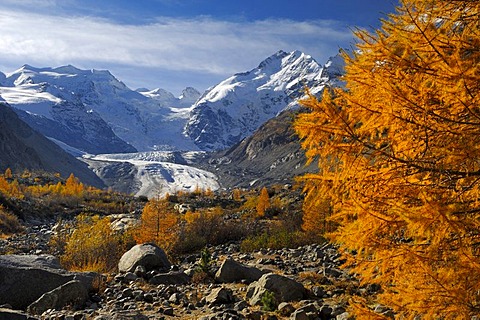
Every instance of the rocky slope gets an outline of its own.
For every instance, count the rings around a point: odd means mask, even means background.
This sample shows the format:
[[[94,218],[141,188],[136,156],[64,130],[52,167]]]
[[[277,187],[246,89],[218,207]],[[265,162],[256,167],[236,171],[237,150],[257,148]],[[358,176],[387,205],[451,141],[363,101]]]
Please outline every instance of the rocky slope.
[[[223,151],[210,153],[195,164],[216,174],[222,187],[228,188],[241,187],[259,187],[277,184],[293,184],[295,178],[309,172],[316,171],[316,161],[306,166],[306,157],[299,140],[292,128],[292,123],[297,113],[305,110],[287,110],[263,124],[260,128],[251,135],[232,147]]]
[[[20,319],[88,319],[103,320],[126,319],[201,319],[205,320],[224,319],[324,319],[345,320],[350,318],[347,310],[349,298],[353,295],[373,296],[380,288],[371,286],[360,286],[358,281],[339,268],[342,261],[334,246],[327,244],[314,244],[293,249],[261,250],[250,253],[240,253],[238,245],[233,243],[210,248],[212,259],[208,265],[206,277],[198,278],[195,274],[199,272],[199,255],[188,255],[176,264],[172,265],[161,251],[150,245],[143,245],[135,247],[124,255],[119,263],[120,272],[103,277],[95,286],[88,296],[83,296],[82,290],[68,289],[64,283],[71,286],[70,275],[60,268],[54,257],[42,255],[0,256],[0,275],[19,277],[28,271],[27,266],[33,262],[37,273],[61,282],[56,289],[38,286],[27,289],[32,297],[27,306],[19,306],[15,312],[11,303],[19,294],[5,296],[0,293],[0,302],[7,303],[7,308],[0,308],[0,317],[17,315]],[[267,290],[275,295],[269,310],[265,309],[267,304],[260,299]],[[36,228],[37,238],[48,239],[43,233],[51,231],[47,228]],[[389,316],[392,312],[381,306],[375,306],[377,312]],[[88,277],[95,279],[95,274],[77,274],[77,279]],[[16,286],[10,282],[3,285],[14,293]],[[41,297],[40,290],[44,290],[49,299]],[[22,266],[15,262],[22,257]],[[76,302],[76,308],[72,308],[71,300]],[[91,280],[86,284],[92,290]],[[82,282],[75,285],[82,287]]]
[[[54,143],[35,131],[18,117],[11,108],[4,103],[0,102],[0,169],[2,172],[9,167],[15,172],[20,172],[25,169],[32,170],[40,170],[52,172],[58,172],[62,176],[66,178],[72,173],[83,182],[93,186],[102,187],[104,186],[103,182],[89,169],[86,164],[78,160],[64,151]]]

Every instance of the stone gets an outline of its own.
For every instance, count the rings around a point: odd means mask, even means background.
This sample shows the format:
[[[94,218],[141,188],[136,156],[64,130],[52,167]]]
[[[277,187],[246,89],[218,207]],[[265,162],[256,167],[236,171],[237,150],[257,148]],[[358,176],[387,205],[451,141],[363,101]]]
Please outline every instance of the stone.
[[[86,289],[80,281],[73,280],[51,291],[44,294],[38,299],[27,307],[27,311],[30,313],[39,315],[49,309],[54,309],[59,310],[68,305],[74,308],[78,308],[85,304],[85,303],[88,298],[88,293]]]
[[[210,305],[214,305],[225,304],[233,302],[233,293],[231,289],[223,288],[224,287],[220,287],[212,290],[210,294],[206,297],[206,302]]]
[[[336,316],[336,320],[347,320],[351,319],[350,314],[347,312],[343,312],[345,313],[342,313]]]
[[[317,286],[313,286],[311,289],[312,294],[316,297],[318,298],[322,298],[326,296],[326,294],[325,290],[321,287]]]
[[[289,319],[294,320],[311,320],[315,318],[310,318],[309,314],[304,310],[300,309],[296,310],[291,314],[291,315]]]
[[[171,303],[175,304],[179,304],[181,299],[181,295],[178,293],[174,293],[169,297],[168,301]]]
[[[257,268],[253,267],[246,266],[233,260],[234,259],[227,258],[222,264],[219,269],[215,275],[215,280],[219,282],[229,283],[234,282],[239,282],[243,280],[247,283],[250,283],[258,280],[265,272]]]
[[[92,287],[92,281],[99,274],[91,273],[78,273],[68,272],[60,267],[58,259],[52,256],[46,255],[2,255],[0,258],[0,305],[5,304],[9,304],[13,309],[24,310],[32,303],[46,293],[51,291],[72,280],[79,280],[83,285],[87,291]]]
[[[136,274],[131,272],[128,272],[124,275],[123,280],[127,282],[134,281],[138,279],[138,276]]]
[[[28,315],[27,314],[17,310],[13,310],[5,308],[0,308],[0,320],[37,320],[39,319]]]
[[[168,316],[174,316],[174,309],[170,307],[169,307],[165,309],[164,308],[163,314],[167,315]]]
[[[112,315],[111,320],[149,320],[149,317],[138,312],[126,311],[122,311],[124,312],[118,312]]]
[[[306,295],[306,290],[302,284],[291,279],[283,276],[272,273],[268,273],[263,275],[259,280],[250,284],[247,290],[247,297],[249,300],[250,305],[261,305],[261,301],[262,297],[266,291],[273,292],[278,303],[299,300],[303,299]]]
[[[278,312],[283,316],[290,316],[295,310],[295,309],[292,304],[285,302],[283,302],[279,304],[277,308]]]
[[[145,244],[139,244],[134,246],[130,250],[123,254],[118,264],[119,271],[123,273],[128,272],[135,272],[137,266],[141,265],[148,271],[155,269],[165,270],[169,270],[171,267],[171,263],[163,250],[154,244],[147,243]]]
[[[187,284],[190,282],[190,278],[186,273],[177,271],[179,272],[172,272],[160,274],[158,274],[152,277],[149,281],[150,284],[154,285],[158,285],[162,284],[167,285],[178,285]]]
[[[122,290],[121,297],[124,298],[132,298],[134,296],[133,293],[133,289],[131,288],[124,288],[126,289]]]
[[[134,273],[139,277],[144,277],[147,271],[145,267],[141,265],[138,265],[135,269]]]

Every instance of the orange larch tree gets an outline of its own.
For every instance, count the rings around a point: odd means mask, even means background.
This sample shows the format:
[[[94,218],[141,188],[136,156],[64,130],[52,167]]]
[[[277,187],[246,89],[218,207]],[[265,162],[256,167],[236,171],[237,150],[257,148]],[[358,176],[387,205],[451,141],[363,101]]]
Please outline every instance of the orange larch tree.
[[[257,207],[256,205],[257,215],[260,217],[264,217],[265,215],[266,210],[270,207],[270,199],[267,188],[265,187],[264,186],[261,190],[258,200]]]
[[[383,290],[378,301],[392,307],[400,319],[468,319],[480,313],[480,1],[402,0],[397,12],[384,21],[380,30],[373,34],[362,31],[357,32],[359,42],[356,49],[346,60],[345,89],[326,89],[320,102],[313,96],[303,102],[312,112],[303,114],[297,120],[295,126],[310,159],[319,157],[319,173],[306,176],[308,200],[317,205],[327,197],[331,200],[332,220],[340,225],[330,236],[343,250],[351,268],[365,282],[381,284]],[[357,318],[369,318],[368,307],[357,304]]]
[[[151,199],[145,206],[142,213],[140,225],[135,236],[135,240],[139,243],[153,242],[158,245],[167,252],[171,251],[178,239],[180,231],[180,220],[178,214],[171,209],[165,199]]]

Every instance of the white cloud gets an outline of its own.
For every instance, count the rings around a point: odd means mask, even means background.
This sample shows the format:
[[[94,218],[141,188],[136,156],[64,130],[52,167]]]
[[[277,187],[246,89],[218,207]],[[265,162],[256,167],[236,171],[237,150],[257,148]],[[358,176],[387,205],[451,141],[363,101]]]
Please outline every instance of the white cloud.
[[[288,51],[300,50],[312,55],[321,63],[330,55],[334,54],[340,45],[348,44],[352,38],[351,32],[333,21],[319,21],[301,22],[289,20],[267,20],[251,22],[239,22],[221,21],[206,17],[191,19],[182,19],[159,17],[155,23],[144,25],[125,25],[98,18],[71,16],[55,16],[0,8],[0,47],[2,51],[1,65],[20,65],[26,63],[42,66],[54,66],[70,64],[88,68],[101,66],[106,69],[111,65],[131,67],[162,69],[171,71],[204,73],[223,76],[253,68],[262,60],[281,49]],[[38,2],[35,0],[26,0],[30,2]]]

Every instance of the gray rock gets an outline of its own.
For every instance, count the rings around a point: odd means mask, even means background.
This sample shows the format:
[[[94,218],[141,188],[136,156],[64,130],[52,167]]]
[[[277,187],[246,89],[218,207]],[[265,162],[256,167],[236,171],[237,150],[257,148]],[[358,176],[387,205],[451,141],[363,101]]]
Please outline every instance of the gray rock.
[[[103,315],[95,318],[95,320],[106,320],[149,320],[148,316],[142,314],[138,312],[126,311],[120,311],[110,315]]]
[[[135,268],[135,272],[134,273],[139,277],[144,277],[147,271],[145,267],[141,265],[139,265]]]
[[[131,288],[124,288],[126,289],[122,290],[121,297],[124,298],[132,298],[133,296],[133,289]]]
[[[153,244],[140,244],[133,247],[130,250],[123,254],[119,262],[118,266],[119,272],[134,272],[137,266],[142,265],[148,271],[155,269],[170,270],[171,264],[167,256],[163,250],[157,246]]]
[[[300,300],[306,296],[306,290],[302,284],[291,279],[283,276],[272,273],[268,273],[263,275],[259,280],[250,284],[247,290],[247,297],[249,300],[250,305],[260,305],[262,297],[267,290],[273,292],[278,303],[291,301]]]
[[[347,312],[343,312],[345,313],[342,313],[336,316],[336,320],[346,320],[351,319],[350,314]]]
[[[246,266],[233,260],[229,258],[224,261],[215,275],[215,280],[219,282],[229,283],[232,282],[238,282],[244,280],[248,283],[250,283],[258,280],[265,272],[257,268],[253,267]]]
[[[233,294],[231,289],[229,289],[220,287],[212,290],[210,294],[206,297],[206,302],[211,305],[225,304],[233,302]]]
[[[134,281],[137,279],[138,279],[138,277],[135,273],[129,272],[127,272],[124,276],[123,280],[127,282]]]
[[[0,308],[0,320],[38,320],[38,318],[35,318],[17,310],[13,310],[4,308]]]
[[[87,291],[91,288],[92,281],[99,274],[89,273],[71,273],[61,268],[57,258],[46,255],[39,256],[33,255],[5,255],[0,257],[0,305],[5,304],[11,305],[13,309],[25,310],[28,306],[39,298],[45,293],[51,291],[72,280],[79,280],[83,284]]]
[[[322,298],[326,296],[326,294],[325,290],[321,287],[317,286],[313,286],[311,289],[312,294],[316,297],[318,298]]]
[[[281,315],[286,316],[290,316],[295,310],[295,309],[292,304],[285,302],[283,302],[278,305],[277,309]]]
[[[88,293],[81,281],[73,280],[51,291],[44,294],[34,302],[28,306],[27,311],[30,313],[39,315],[49,309],[61,309],[66,306],[72,306],[73,308],[77,308],[85,304],[85,303],[88,298]]]
[[[183,272],[170,272],[168,273],[158,274],[152,277],[149,281],[150,284],[157,285],[163,284],[168,285],[177,285],[186,284],[190,282],[190,277],[186,274]]]
[[[291,314],[290,319],[293,320],[311,320],[315,319],[312,317],[304,310],[298,309],[300,310],[296,310]]]
[[[175,304],[179,304],[182,297],[179,293],[174,293],[169,297],[168,301],[171,303]]]

